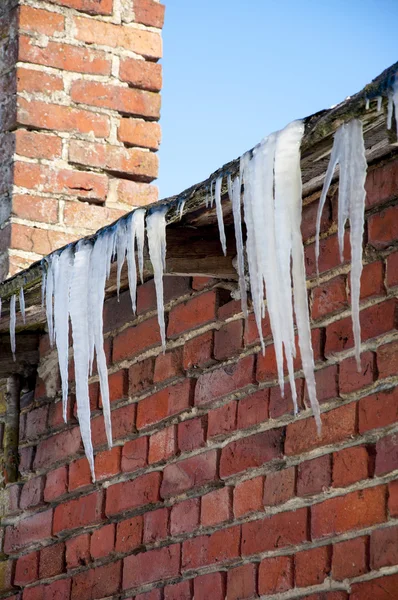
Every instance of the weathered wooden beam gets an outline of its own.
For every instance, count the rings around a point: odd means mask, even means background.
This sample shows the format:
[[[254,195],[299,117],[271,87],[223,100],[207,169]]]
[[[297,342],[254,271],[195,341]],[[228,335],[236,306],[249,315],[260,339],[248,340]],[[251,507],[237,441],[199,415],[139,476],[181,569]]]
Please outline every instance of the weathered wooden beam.
[[[12,375],[28,376],[37,365],[39,361],[39,333],[21,333],[16,336],[16,347],[15,360],[11,351],[9,334],[5,333],[0,336],[0,379],[8,377]]]

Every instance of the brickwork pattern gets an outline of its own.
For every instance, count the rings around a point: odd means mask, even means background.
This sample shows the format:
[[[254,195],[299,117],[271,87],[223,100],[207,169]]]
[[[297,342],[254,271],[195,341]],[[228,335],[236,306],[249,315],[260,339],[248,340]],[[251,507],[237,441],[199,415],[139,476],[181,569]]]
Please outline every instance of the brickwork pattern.
[[[398,253],[398,160],[369,171],[361,313],[363,348],[361,374],[355,370],[349,306],[349,262],[339,265],[335,225],[336,197],[329,196],[323,226],[319,282],[315,277],[314,250],[315,216],[319,193],[305,200],[303,229],[310,298],[318,396],[321,403],[323,428],[320,439],[306,405],[305,388],[299,360],[296,366],[297,385],[302,411],[294,418],[289,390],[281,399],[269,327],[265,318],[266,351],[262,356],[252,314],[245,324],[239,302],[230,299],[230,284],[202,278],[165,278],[167,351],[161,354],[153,280],[138,288],[138,316],[133,319],[128,291],[105,304],[105,347],[108,358],[115,448],[107,450],[97,377],[93,376],[90,386],[97,483],[92,485],[82,446],[71,392],[68,425],[63,424],[55,356],[45,335],[41,342],[41,363],[35,393],[23,397],[20,428],[21,482],[7,486],[3,493],[1,589],[14,600],[93,600],[101,598],[147,600],[231,600],[257,598],[303,598],[314,600],[387,600],[396,596],[398,585],[398,333],[397,329]],[[69,375],[73,387],[73,365]]]
[[[160,142],[160,91],[162,83],[161,65],[157,63],[162,54],[161,31],[165,7],[155,0],[9,0],[0,6],[0,128],[2,181],[0,187],[0,277],[12,274],[55,249],[112,222],[137,205],[144,205],[157,200],[157,188],[149,183],[158,176],[157,150]]]

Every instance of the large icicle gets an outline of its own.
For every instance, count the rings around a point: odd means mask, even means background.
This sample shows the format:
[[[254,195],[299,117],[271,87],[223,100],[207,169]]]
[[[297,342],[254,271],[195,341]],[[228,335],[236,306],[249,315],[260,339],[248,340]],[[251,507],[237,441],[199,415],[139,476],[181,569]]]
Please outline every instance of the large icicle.
[[[139,254],[139,268],[141,276],[141,282],[143,277],[143,267],[142,263],[145,225],[145,209],[136,209],[130,216],[127,223],[127,251],[128,273],[129,286],[133,312],[136,312],[137,277],[137,271],[135,255],[135,244],[137,239],[137,246]]]
[[[119,298],[120,287],[121,273],[124,262],[126,256],[128,235],[127,231],[126,220],[121,218],[117,225],[116,237],[115,242],[117,257],[117,297]]]
[[[336,164],[340,164],[340,174],[338,204],[338,236],[341,260],[343,260],[344,244],[344,231],[346,220],[350,219],[351,271],[351,299],[353,328],[355,347],[355,355],[359,371],[361,367],[360,362],[361,339],[359,311],[360,287],[360,281],[362,270],[362,243],[364,224],[365,198],[366,196],[365,185],[367,166],[361,120],[355,119],[342,125],[336,132],[331,156],[320,201],[317,218],[316,245],[316,259],[318,263],[319,249],[319,236],[321,216],[326,197],[333,175]]]
[[[20,310],[24,325],[26,322],[25,307],[25,303],[24,292],[23,287],[20,288],[19,298],[19,302]]]
[[[163,285],[163,275],[165,267],[166,247],[166,220],[167,206],[163,206],[149,213],[146,219],[149,253],[154,272],[154,278],[156,290],[157,300],[158,321],[160,329],[163,350],[165,350],[166,342],[164,310]]]
[[[232,204],[237,252],[237,268],[239,279],[239,285],[242,309],[245,319],[248,315],[247,300],[247,290],[245,277],[244,260],[243,240],[242,231],[241,202],[241,182],[239,174],[232,183],[231,175],[228,175],[228,192]]]
[[[12,294],[10,301],[10,321],[9,325],[10,335],[10,341],[11,349],[13,356],[15,362],[16,359],[15,355],[16,349],[15,327],[16,325],[16,296]]]
[[[47,260],[47,269],[45,283],[45,301],[46,313],[49,336],[50,345],[53,346],[54,342],[54,330],[53,307],[54,279],[53,274],[52,263],[53,257],[49,256]]]
[[[63,250],[61,254],[55,254],[52,261],[54,281],[54,327],[55,341],[57,347],[62,389],[63,419],[67,421],[68,380],[69,340],[69,293],[73,262],[73,252],[70,245]]]
[[[79,422],[84,449],[89,463],[93,481],[95,481],[93,450],[91,437],[90,406],[88,382],[89,368],[89,275],[92,246],[83,240],[77,244],[71,278],[70,295],[70,312],[72,327],[76,389],[77,414]]]
[[[223,251],[224,256],[226,256],[226,240],[224,224],[222,207],[221,198],[222,176],[217,178],[215,185],[215,201],[218,226],[221,246]]]

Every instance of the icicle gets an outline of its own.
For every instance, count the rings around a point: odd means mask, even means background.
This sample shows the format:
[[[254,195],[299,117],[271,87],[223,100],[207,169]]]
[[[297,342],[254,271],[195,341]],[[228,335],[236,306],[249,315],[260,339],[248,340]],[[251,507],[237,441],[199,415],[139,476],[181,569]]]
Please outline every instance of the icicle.
[[[377,112],[381,112],[382,104],[382,96],[378,96],[377,99]]]
[[[392,100],[394,107],[396,124],[397,132],[397,138],[398,136],[398,73],[395,78],[395,81],[393,85],[392,96]]]
[[[24,324],[26,323],[25,306],[24,291],[22,286],[20,289],[19,298],[19,302],[20,310],[22,317],[23,322]]]
[[[114,226],[106,230],[108,236],[108,240],[106,260],[106,278],[109,279],[111,270],[112,262],[114,255],[115,244],[116,232],[116,227]]]
[[[137,237],[137,246],[139,238],[140,250],[139,257],[142,257],[142,250],[145,225],[145,209],[137,209],[129,216],[127,224],[127,251],[128,273],[129,285],[133,314],[136,310],[137,275],[135,255],[135,241]],[[143,268],[141,262],[140,264],[141,281],[143,276],[142,271]]]
[[[392,125],[393,109],[393,93],[389,92],[388,96],[387,115],[387,129],[391,129]]]
[[[53,274],[52,263],[53,257],[49,256],[47,260],[46,288],[45,301],[47,322],[49,335],[50,346],[52,347],[54,344],[54,331],[53,308],[54,279]]]
[[[243,242],[241,216],[241,183],[240,178],[238,175],[233,182],[229,174],[227,180],[229,197],[232,204],[237,252],[237,268],[239,279],[239,285],[242,309],[245,319],[248,315],[247,300],[247,292],[245,276]]]
[[[369,110],[370,101],[369,98],[366,98],[365,101],[365,110]]]
[[[46,288],[46,284],[47,276],[45,267],[44,258],[41,262],[42,281],[41,286],[41,305],[43,309],[45,305]]]
[[[71,318],[73,342],[76,390],[77,413],[85,452],[89,463],[93,481],[95,481],[93,452],[91,436],[90,409],[89,390],[88,385],[89,361],[89,275],[92,246],[84,241],[77,243],[71,279],[69,308]]]
[[[57,347],[62,389],[63,419],[67,422],[68,379],[69,341],[69,295],[73,261],[73,253],[72,249],[69,245],[59,254],[53,255],[54,293],[54,327],[55,341]]]
[[[185,199],[181,199],[178,204],[178,210],[177,208],[179,215],[179,219],[180,221],[183,215],[183,211],[185,206],[186,201]],[[207,206],[207,199],[206,201],[206,208]]]
[[[103,259],[111,253],[109,249],[113,244],[113,233],[105,230],[96,240],[90,256],[89,277],[89,310],[92,315],[91,325],[92,327],[92,337],[96,353],[97,367],[99,377],[106,435],[109,448],[112,447],[112,432],[109,394],[108,373],[104,349],[103,334],[103,308],[105,296],[105,285],[107,273],[107,262]]]
[[[217,217],[220,239],[220,240],[224,256],[226,256],[226,241],[224,225],[223,218],[223,214],[221,200],[222,176],[216,179],[215,188],[215,200]]]
[[[213,186],[214,180],[211,180],[210,185],[210,194],[209,205],[211,209],[213,206],[214,201],[213,190]]]
[[[362,270],[362,243],[364,224],[365,196],[365,185],[367,165],[361,120],[354,119],[339,128],[335,135],[334,143],[318,210],[317,221],[316,244],[317,249],[316,256],[317,262],[319,253],[319,227],[323,206],[336,164],[340,163],[340,175],[338,205],[338,235],[341,260],[343,260],[344,242],[344,230],[346,219],[350,219],[351,271],[351,290],[352,316],[356,358],[358,369],[360,371],[360,348],[361,344],[360,333],[359,305],[360,291],[360,281]]]
[[[16,325],[16,296],[12,294],[10,301],[10,321],[9,325],[10,335],[10,341],[11,349],[13,356],[15,362],[16,359],[15,355],[16,349],[15,327]]]
[[[154,278],[156,290],[157,300],[158,321],[160,329],[163,351],[165,351],[166,342],[164,312],[163,285],[163,275],[165,267],[166,245],[166,220],[167,206],[163,206],[148,215],[146,220],[149,251],[150,258],[154,269]]]
[[[127,248],[127,237],[128,237],[125,219],[121,219],[118,223],[117,227],[116,236],[116,242],[117,264],[117,296],[119,300],[120,285],[121,275],[122,268],[125,260]]]

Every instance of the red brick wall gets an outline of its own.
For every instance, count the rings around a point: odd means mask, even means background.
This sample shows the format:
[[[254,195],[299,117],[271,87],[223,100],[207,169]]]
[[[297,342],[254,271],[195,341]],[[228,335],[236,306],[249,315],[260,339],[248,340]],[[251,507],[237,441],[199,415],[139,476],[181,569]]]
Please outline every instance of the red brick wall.
[[[105,342],[109,363],[115,447],[107,451],[96,376],[91,380],[92,424],[98,482],[93,486],[74,414],[73,394],[68,425],[62,423],[59,384],[54,367],[56,357],[42,337],[41,362],[34,398],[28,394],[21,399],[21,482],[7,486],[4,493],[3,546],[2,578],[4,591],[23,589],[22,600],[88,600],[107,597],[142,600],[233,600],[291,592],[283,598],[305,598],[313,600],[380,600],[398,596],[398,475],[397,310],[398,272],[397,231],[398,160],[369,171],[365,260],[361,306],[363,371],[358,375],[354,365],[347,275],[350,263],[339,264],[334,220],[337,199],[331,196],[325,209],[319,285],[314,277],[314,229],[318,194],[306,200],[303,227],[310,287],[313,338],[318,395],[322,408],[323,434],[319,440],[313,419],[306,410],[294,419],[288,388],[284,400],[280,396],[268,322],[263,323],[268,344],[262,357],[252,315],[245,325],[238,303],[211,279],[165,278],[168,343],[166,355],[161,355],[153,281],[149,281],[138,289],[138,316],[133,320],[128,292],[107,301],[105,309]],[[301,406],[305,403],[303,377],[298,369],[297,382]]]
[[[0,132],[2,151],[0,165],[2,171],[0,225],[0,278],[13,273],[68,242],[83,236],[118,218],[134,206],[146,204],[157,200],[157,188],[149,183],[157,177],[158,167],[157,151],[160,141],[159,113],[160,109],[161,67],[157,62],[161,55],[161,28],[163,24],[164,7],[155,0],[13,0],[9,0],[0,7]]]

